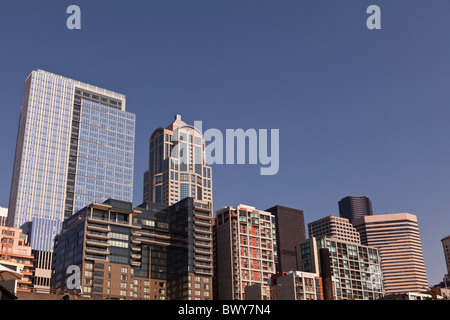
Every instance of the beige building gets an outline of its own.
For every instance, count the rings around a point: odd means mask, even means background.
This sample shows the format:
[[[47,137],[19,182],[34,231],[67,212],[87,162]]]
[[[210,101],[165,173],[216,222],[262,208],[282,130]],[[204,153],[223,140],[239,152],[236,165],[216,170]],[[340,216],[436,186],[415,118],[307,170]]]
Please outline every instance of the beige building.
[[[7,215],[8,213],[8,208],[4,208],[0,206],[0,226],[6,226]]]
[[[187,197],[191,197],[195,199],[210,202],[212,208],[212,171],[210,166],[206,166],[204,157],[205,143],[201,131],[194,127],[183,122],[180,115],[176,115],[174,121],[166,128],[159,128],[154,131],[149,142],[149,169],[144,173],[143,196],[144,201],[171,205]]]
[[[333,215],[320,219],[308,224],[309,237],[321,238],[325,237],[329,237],[344,241],[352,242],[360,244],[360,236],[353,225],[349,221],[347,218],[339,217]]]
[[[266,285],[275,272],[274,249],[274,243],[276,236],[273,222],[274,216],[269,212],[258,210],[254,207],[243,205],[241,204],[234,207],[226,207],[216,211],[215,228],[215,284],[216,296],[218,300],[244,300],[245,296],[246,288],[256,284]]]
[[[360,232],[362,244],[379,248],[386,294],[409,292],[423,292],[428,286],[420,235],[416,216],[408,213],[396,213],[394,214],[385,214],[362,217],[354,222],[356,229]]]

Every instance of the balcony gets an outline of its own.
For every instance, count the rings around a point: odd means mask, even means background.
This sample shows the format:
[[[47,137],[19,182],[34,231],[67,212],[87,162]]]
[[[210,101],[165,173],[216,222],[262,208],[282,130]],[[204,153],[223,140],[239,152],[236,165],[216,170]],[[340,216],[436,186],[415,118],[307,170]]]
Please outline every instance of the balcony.
[[[86,247],[85,251],[87,255],[88,254],[106,255],[109,255],[110,253],[109,249],[100,248],[92,247]]]
[[[209,241],[205,241],[195,240],[194,243],[195,246],[206,248],[210,248],[212,247],[212,243]]]
[[[210,212],[204,212],[195,210],[194,213],[195,216],[200,217],[207,218],[211,218],[211,216]]]
[[[141,238],[140,241],[145,244],[154,244],[166,246],[171,244],[171,242],[172,241],[163,239],[149,238]]]
[[[140,259],[141,257],[141,255],[139,254],[131,253],[131,258],[134,259]]]
[[[111,238],[110,237],[107,233],[102,233],[94,231],[87,231],[86,235],[87,235],[88,238],[95,239],[107,240]]]
[[[194,254],[194,258],[195,260],[206,261],[212,261],[212,257],[204,255],[202,255]]]
[[[209,229],[208,227],[211,227],[212,225],[210,220],[196,219],[195,219],[194,223],[195,225],[207,227]]]
[[[131,240],[132,244],[141,244],[141,238],[132,238]]]
[[[200,253],[208,254],[212,254],[212,250],[209,248],[194,247],[194,251],[199,253],[202,254]]]
[[[196,262],[195,265],[197,267],[205,268],[209,269],[213,269],[213,267],[210,261],[209,263],[206,262]]]
[[[111,229],[109,225],[103,225],[88,223],[87,226],[87,230],[90,230],[102,232],[107,232],[111,231]]]
[[[88,217],[87,220],[89,222],[99,223],[107,225],[111,222],[109,220],[105,218],[93,217]]]
[[[109,243],[106,241],[99,240],[93,239],[86,239],[86,245],[95,246],[105,248],[105,247],[109,247]]]
[[[107,255],[101,256],[103,255],[96,255],[86,254],[85,257],[86,260],[93,260],[108,261],[108,257]]]
[[[137,237],[142,235],[142,231],[143,233],[144,231],[140,229],[138,230],[132,230],[132,231],[131,235],[134,236],[136,236]]]
[[[211,207],[209,203],[206,203],[194,202],[194,206],[196,210],[197,209],[208,211],[211,210]]]
[[[212,270],[208,270],[200,268],[194,268],[194,272],[200,274],[211,275],[213,274]]]
[[[207,227],[201,227],[196,224],[194,227],[194,231],[196,232],[207,233],[211,233],[211,228]]]
[[[194,237],[197,239],[205,239],[210,240],[211,238],[211,234],[209,233],[210,234],[205,233],[205,234],[194,233]]]

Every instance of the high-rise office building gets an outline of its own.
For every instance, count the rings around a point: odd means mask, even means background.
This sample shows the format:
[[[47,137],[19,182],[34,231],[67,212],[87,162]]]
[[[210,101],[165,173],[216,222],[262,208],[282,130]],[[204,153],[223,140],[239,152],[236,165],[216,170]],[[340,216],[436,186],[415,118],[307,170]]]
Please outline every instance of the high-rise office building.
[[[274,224],[276,232],[276,239],[275,246],[276,250],[275,255],[276,272],[278,273],[284,271],[296,271],[296,259],[295,248],[296,244],[306,239],[304,217],[303,210],[296,209],[278,205],[277,205],[264,211],[271,212],[275,219]]]
[[[420,235],[417,219],[415,215],[407,213],[395,213],[369,216],[365,216],[354,222],[355,227],[360,234],[362,244],[375,247],[379,249],[381,258],[381,266],[383,271],[386,294],[390,294],[406,292],[423,292],[428,286]]]
[[[38,260],[46,260],[37,263],[47,272],[37,273],[35,280],[45,287],[49,286],[50,269],[48,269],[53,243],[53,238],[60,230],[62,221],[91,202],[101,202],[110,197],[126,201],[132,201],[133,183],[135,115],[125,111],[125,96],[117,93],[41,70],[31,72],[25,82],[25,91],[21,108],[10,195],[7,225],[18,227],[25,225],[30,235],[30,243],[33,249],[42,252],[35,254]]]
[[[317,220],[308,224],[308,231],[309,237],[321,238],[324,237],[329,237],[360,244],[360,236],[353,225],[349,223],[347,218],[333,216],[330,216]]]
[[[192,300],[212,300],[212,210],[206,203],[197,201],[191,198],[187,198],[171,206],[152,203],[144,203],[134,209],[132,203],[110,199],[102,203],[92,203],[64,221],[62,232],[56,237],[52,281],[52,287],[56,289],[65,289],[67,285],[67,267],[76,265],[80,271],[81,295],[99,299]]]
[[[351,224],[356,219],[363,216],[369,216],[373,215],[372,206],[370,199],[366,196],[346,196],[340,200],[338,204],[339,206],[339,212],[340,216],[348,219]]]
[[[189,125],[182,121],[180,115],[176,115],[174,121],[166,128],[159,128],[154,131],[149,141],[149,170],[144,173],[143,194],[144,201],[171,205],[187,197],[192,197],[198,200],[204,200],[212,203],[212,174],[211,167],[206,165],[204,157],[205,143],[201,131],[193,126]]]
[[[254,207],[243,205],[239,205],[232,207],[226,207],[216,211],[215,228],[215,263],[214,280],[215,300],[244,300],[246,287],[258,284],[266,284],[275,271],[274,252],[274,242],[276,238],[273,215],[269,212],[258,210]]]

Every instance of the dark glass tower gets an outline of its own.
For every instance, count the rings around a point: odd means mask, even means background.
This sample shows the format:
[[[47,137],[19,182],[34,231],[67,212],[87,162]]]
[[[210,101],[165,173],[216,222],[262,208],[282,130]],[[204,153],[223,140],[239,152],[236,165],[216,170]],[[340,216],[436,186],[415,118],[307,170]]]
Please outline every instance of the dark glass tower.
[[[339,212],[340,216],[348,219],[350,223],[352,223],[359,218],[365,216],[372,216],[373,214],[372,207],[370,199],[366,196],[346,196],[339,201]]]
[[[275,226],[277,243],[276,244],[276,257],[275,261],[276,267],[276,272],[296,270],[296,259],[295,246],[306,239],[304,216],[303,210],[296,209],[278,205],[266,210],[274,215],[275,219]]]

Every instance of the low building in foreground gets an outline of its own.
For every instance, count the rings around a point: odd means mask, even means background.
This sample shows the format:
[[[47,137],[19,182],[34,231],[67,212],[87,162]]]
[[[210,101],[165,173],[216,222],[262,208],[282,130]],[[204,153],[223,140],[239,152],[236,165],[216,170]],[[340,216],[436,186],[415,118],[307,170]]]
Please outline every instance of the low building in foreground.
[[[276,293],[276,300],[324,300],[324,295],[322,282],[322,278],[318,274],[298,271],[292,271],[280,277],[277,277],[272,285],[274,288],[271,292]]]
[[[378,249],[370,246],[358,245],[357,243],[340,240],[333,238],[326,237],[318,239],[312,237],[301,243],[296,246],[297,254],[298,270],[314,273],[319,273],[323,281],[324,293],[324,299],[348,300],[352,299],[359,300],[376,300],[384,296],[383,276],[380,263],[380,257]]]
[[[433,297],[429,294],[416,292],[402,292],[404,293],[390,294],[386,295],[379,300],[431,300],[432,298]],[[440,301],[443,297],[439,295],[435,296]]]
[[[194,300],[212,300],[212,211],[209,204],[189,197],[170,206],[145,202],[136,208],[129,202],[109,199],[103,203],[92,203],[64,221],[62,233],[56,236],[52,275],[52,289],[69,289],[76,284],[71,277],[73,269],[79,270],[80,295],[100,299],[107,299]]]
[[[23,233],[22,229],[18,228],[4,226],[0,226],[0,264],[6,267],[22,274],[23,278],[14,282],[11,289],[12,289],[13,293],[22,292],[30,292],[32,289],[32,280],[34,276],[34,270],[32,250],[29,244],[27,235]]]

